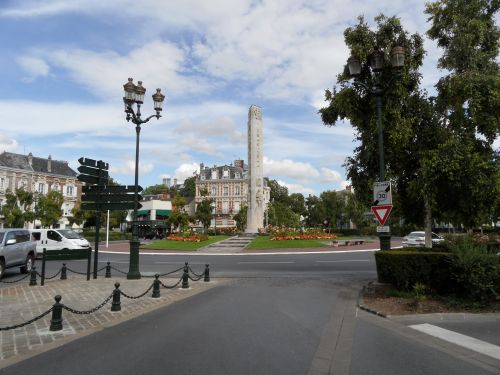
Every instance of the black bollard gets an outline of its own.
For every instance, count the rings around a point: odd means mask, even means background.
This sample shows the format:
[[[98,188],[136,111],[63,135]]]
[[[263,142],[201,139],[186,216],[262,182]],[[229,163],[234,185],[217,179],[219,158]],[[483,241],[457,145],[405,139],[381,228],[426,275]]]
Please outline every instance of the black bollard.
[[[189,288],[189,269],[188,264],[186,261],[184,268],[182,279],[182,289],[186,289]]]
[[[160,286],[159,275],[157,274],[155,274],[155,279],[153,282],[153,289],[152,298],[159,298],[160,296]]]
[[[37,275],[36,268],[37,267],[33,266],[30,272],[30,279],[29,286],[32,286],[37,285]]]
[[[62,306],[63,306],[60,302],[62,298],[60,295],[56,295],[55,298],[55,302],[53,306],[52,313],[52,317],[50,322],[50,326],[49,330],[52,331],[59,331],[63,329],[62,321],[63,323],[62,314]]]
[[[115,289],[113,292],[113,299],[111,309],[112,312],[120,311],[121,309],[120,295],[121,293],[119,289],[120,284],[121,283],[117,282],[115,284]]]
[[[207,264],[205,265],[204,278],[204,282],[210,282],[210,275],[209,264]]]
[[[106,266],[105,277],[106,278],[111,278],[111,268],[110,261],[108,261]]]
[[[66,263],[63,263],[61,270],[61,273],[60,280],[66,280],[67,278],[67,270]]]

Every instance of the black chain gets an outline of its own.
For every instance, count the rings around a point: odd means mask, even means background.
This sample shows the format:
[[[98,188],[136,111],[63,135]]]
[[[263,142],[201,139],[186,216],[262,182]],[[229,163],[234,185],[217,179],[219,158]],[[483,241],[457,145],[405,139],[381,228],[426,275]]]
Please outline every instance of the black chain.
[[[177,283],[172,286],[168,286],[164,284],[163,283],[161,280],[159,280],[160,284],[163,288],[170,289],[172,289],[176,287],[181,283],[182,279],[182,276]]]
[[[97,272],[100,272],[106,269],[106,266],[103,267],[97,270]]]
[[[42,318],[51,312],[52,312],[53,308],[53,307],[38,316],[26,322],[12,326],[8,327],[0,327],[0,331],[5,331],[20,328],[30,324]]]
[[[132,296],[128,295],[122,291],[120,290],[121,295],[122,295],[127,298],[132,299],[138,299],[144,296],[153,288],[154,284],[150,284],[152,285],[143,293],[137,296]]]
[[[81,272],[73,270],[67,267],[67,271],[73,272],[73,273],[81,275],[87,275],[87,273],[85,272]]]
[[[196,278],[192,278],[192,277],[188,275],[188,278],[193,281],[198,281],[205,275],[200,275],[200,276]]]
[[[0,282],[3,283],[10,284],[18,282],[23,280],[30,276],[30,273],[28,273],[28,274],[20,278],[20,279],[9,281],[4,280],[0,279]]]
[[[199,274],[195,273],[191,267],[189,267],[189,269],[195,276],[200,278],[204,276],[204,274]]]
[[[84,315],[93,313],[99,310],[100,309],[110,301],[113,296],[113,294],[112,294],[104,300],[101,304],[90,310],[82,311],[76,310],[69,307],[65,305],[62,305],[62,308],[72,313],[77,314]]]
[[[123,274],[127,274],[127,272],[122,271],[112,266],[110,268],[118,272]]]
[[[173,271],[172,271],[162,274],[158,274],[159,277],[166,276],[177,272],[181,270],[183,270],[184,267],[181,267],[177,269]],[[157,275],[145,275],[141,277],[148,278],[153,278]]]
[[[50,277],[47,277],[46,275],[45,280],[48,280],[53,279],[59,275],[60,275],[60,274],[62,270],[59,270],[56,274]]]

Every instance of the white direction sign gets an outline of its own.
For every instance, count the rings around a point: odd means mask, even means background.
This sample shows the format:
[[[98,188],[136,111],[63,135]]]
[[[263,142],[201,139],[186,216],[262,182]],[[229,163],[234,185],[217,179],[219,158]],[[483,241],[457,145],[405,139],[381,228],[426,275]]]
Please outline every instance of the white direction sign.
[[[391,185],[390,181],[384,181],[382,182],[378,182],[374,183],[373,196],[373,206],[384,205],[392,205]]]

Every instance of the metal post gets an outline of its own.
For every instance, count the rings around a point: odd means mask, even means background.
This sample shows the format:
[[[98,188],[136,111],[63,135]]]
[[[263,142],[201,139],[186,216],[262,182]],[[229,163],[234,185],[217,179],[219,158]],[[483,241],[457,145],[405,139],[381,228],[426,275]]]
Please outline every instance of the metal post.
[[[210,282],[210,275],[209,264],[206,264],[205,267],[204,278],[204,282]]]
[[[136,126],[136,144],[135,167],[134,197],[134,206],[132,226],[132,239],[130,243],[129,272],[127,274],[127,279],[140,279],[141,275],[139,269],[139,252],[140,242],[138,236],[137,216],[138,206],[138,177],[139,155],[139,139],[141,127],[138,123]],[[140,109],[138,109],[137,115],[140,119]]]
[[[45,276],[46,257],[46,248],[43,248],[42,257],[42,265],[41,282],[41,286],[44,286]],[[36,275],[35,276],[36,278]]]
[[[185,289],[189,288],[189,269],[188,264],[186,261],[184,268],[182,279],[182,289]]]
[[[60,280],[66,280],[67,278],[67,270],[66,263],[63,263],[61,270],[61,273]]]
[[[121,310],[121,306],[120,297],[121,293],[119,289],[120,284],[121,283],[117,282],[115,284],[115,289],[113,292],[112,304],[111,309],[112,312],[120,311]]]
[[[159,275],[157,274],[155,274],[155,279],[153,283],[153,289],[152,298],[159,298],[160,296],[160,286]]]
[[[49,330],[52,331],[59,331],[63,329],[62,321],[63,323],[62,314],[62,306],[63,306],[60,302],[62,298],[60,295],[56,295],[55,298],[55,302],[53,306],[52,313],[52,317],[50,322],[50,326]]]
[[[108,261],[106,266],[105,277],[106,278],[111,278],[111,270],[110,261]]]
[[[29,286],[33,286],[37,285],[37,275],[36,268],[37,267],[33,266],[30,272],[30,279]]]

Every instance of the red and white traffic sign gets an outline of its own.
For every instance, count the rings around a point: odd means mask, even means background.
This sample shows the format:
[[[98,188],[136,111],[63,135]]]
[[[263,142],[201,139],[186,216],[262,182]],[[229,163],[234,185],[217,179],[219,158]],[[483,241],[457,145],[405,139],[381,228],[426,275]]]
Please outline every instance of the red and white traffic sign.
[[[393,205],[376,205],[378,206],[373,206],[371,207],[377,219],[381,226],[385,226],[384,225],[392,209]]]

